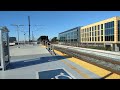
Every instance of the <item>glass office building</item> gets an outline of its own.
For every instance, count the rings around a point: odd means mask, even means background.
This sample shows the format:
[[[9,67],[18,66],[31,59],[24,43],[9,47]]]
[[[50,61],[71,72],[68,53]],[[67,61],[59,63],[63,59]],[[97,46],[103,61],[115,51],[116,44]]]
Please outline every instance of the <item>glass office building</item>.
[[[73,45],[78,45],[76,44],[80,43],[80,27],[77,27],[72,29],[59,33],[59,40],[60,44]]]
[[[81,39],[82,40],[80,40],[82,44],[87,45],[103,45],[105,47],[107,46],[112,47],[113,52],[114,51],[120,51],[120,17],[116,16],[105,20],[103,20],[99,22],[98,22],[88,25],[81,27],[80,33]]]

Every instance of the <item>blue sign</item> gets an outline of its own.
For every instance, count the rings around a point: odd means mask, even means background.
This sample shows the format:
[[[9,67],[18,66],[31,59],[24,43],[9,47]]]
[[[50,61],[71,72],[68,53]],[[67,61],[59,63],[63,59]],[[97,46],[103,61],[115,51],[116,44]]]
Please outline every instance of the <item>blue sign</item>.
[[[38,71],[39,79],[73,79],[73,75],[72,77],[69,73],[68,75],[68,71],[67,73],[64,69],[55,69],[57,70],[52,70],[39,72]]]

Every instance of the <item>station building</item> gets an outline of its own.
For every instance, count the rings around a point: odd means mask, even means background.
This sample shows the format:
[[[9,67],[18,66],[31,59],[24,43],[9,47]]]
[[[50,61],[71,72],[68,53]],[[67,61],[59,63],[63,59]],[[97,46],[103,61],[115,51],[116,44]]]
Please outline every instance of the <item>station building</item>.
[[[116,16],[105,20],[103,20],[99,22],[98,22],[88,25],[81,27],[80,34],[81,38],[80,42],[81,40],[81,44],[89,46],[90,45],[94,46],[93,45],[97,46],[96,45],[98,46],[111,47],[113,51],[120,51],[120,17]]]
[[[60,43],[61,44],[69,45],[76,46],[80,43],[80,27],[76,27],[71,29],[70,29],[66,31],[59,33],[59,37],[58,35]]]

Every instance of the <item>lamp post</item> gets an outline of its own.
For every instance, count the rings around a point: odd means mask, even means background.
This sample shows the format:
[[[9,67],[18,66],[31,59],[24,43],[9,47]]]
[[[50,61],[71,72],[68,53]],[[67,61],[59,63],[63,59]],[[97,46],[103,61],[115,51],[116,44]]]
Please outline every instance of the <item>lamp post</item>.
[[[32,41],[36,40],[35,39],[34,35],[36,31],[38,31],[40,30],[35,27],[39,26],[45,26],[43,25],[33,25],[35,26],[34,30],[32,30]]]
[[[34,41],[33,30],[32,32],[32,43]]]
[[[23,31],[20,31],[24,33],[24,46],[26,43],[26,33],[29,31],[24,31],[24,29],[22,27]],[[19,25],[22,26],[26,26],[24,25]]]
[[[34,38],[35,31],[32,31],[32,42],[36,41],[35,40],[35,36]],[[40,30],[35,30],[38,31]]]
[[[25,26],[23,25],[11,24],[12,26],[16,26],[17,28],[18,40],[18,48],[20,48],[19,43],[19,26]]]

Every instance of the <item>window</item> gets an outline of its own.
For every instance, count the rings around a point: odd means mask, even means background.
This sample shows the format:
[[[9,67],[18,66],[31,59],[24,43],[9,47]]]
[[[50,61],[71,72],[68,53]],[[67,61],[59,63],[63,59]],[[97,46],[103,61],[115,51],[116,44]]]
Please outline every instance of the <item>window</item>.
[[[98,31],[98,37],[100,35],[100,31]]]
[[[105,23],[105,41],[113,41],[114,40],[113,36],[114,38],[114,21],[110,22]]]
[[[91,26],[89,29],[91,33]]]
[[[98,31],[95,31],[95,37],[97,32]]]
[[[95,36],[95,41],[97,41],[97,38]]]
[[[96,27],[95,25],[95,29],[96,31]]]
[[[101,30],[101,35],[103,35],[103,30]]]
[[[89,28],[87,28],[87,32],[89,32]]]
[[[99,26],[101,25],[98,25],[98,31],[100,29]]]
[[[111,22],[108,22],[108,28],[112,27],[111,26]]]
[[[98,41],[100,41],[100,37],[98,37]]]
[[[114,35],[114,28],[111,29],[111,34]]]
[[[120,20],[118,20],[118,41],[120,41]]]
[[[92,37],[92,41],[94,41],[94,37]]]
[[[118,35],[118,41],[120,41],[120,35]]]
[[[103,41],[103,36],[101,36],[101,41]]]
[[[113,36],[112,34],[111,39],[110,41],[114,41],[114,34]]]
[[[94,32],[92,32],[92,36],[94,36]]]
[[[77,39],[74,39],[74,41],[77,41]]]
[[[94,31],[94,27],[92,27],[92,31]]]
[[[84,28],[82,32],[83,34],[84,32]]]
[[[110,27],[114,27],[114,21],[112,21],[112,26]]]
[[[114,35],[110,36],[105,36],[105,41],[114,41]]]
[[[108,35],[108,29],[105,30],[105,35]]]
[[[103,24],[101,24],[101,29],[103,29]]]

